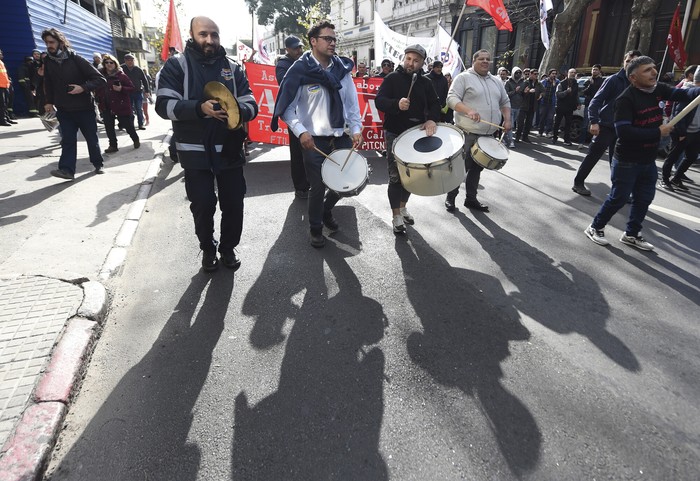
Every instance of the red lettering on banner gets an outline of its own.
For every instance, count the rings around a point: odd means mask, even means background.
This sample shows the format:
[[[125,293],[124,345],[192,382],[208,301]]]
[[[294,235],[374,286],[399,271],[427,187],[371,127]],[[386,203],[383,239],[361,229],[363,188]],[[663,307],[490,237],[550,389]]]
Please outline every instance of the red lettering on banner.
[[[275,79],[275,66],[245,62],[245,67],[248,80],[259,110],[258,115],[254,121],[248,123],[248,135],[251,141],[277,145],[288,145],[289,141],[287,125],[283,121],[279,121],[279,128],[277,132],[272,132],[270,125],[279,88]],[[385,150],[383,126],[383,115],[376,107],[374,99],[383,79],[379,78],[358,79],[353,78],[357,90],[363,128],[364,150]]]

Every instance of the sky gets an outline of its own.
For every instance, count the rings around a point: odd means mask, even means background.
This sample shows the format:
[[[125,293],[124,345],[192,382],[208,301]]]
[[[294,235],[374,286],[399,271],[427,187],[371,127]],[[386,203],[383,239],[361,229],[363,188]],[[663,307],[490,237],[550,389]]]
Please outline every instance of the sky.
[[[183,43],[189,38],[189,22],[193,16],[206,16],[212,18],[219,26],[222,47],[232,48],[238,38],[250,39],[252,35],[251,31],[252,25],[251,18],[244,0],[181,0],[181,6],[178,10],[178,21],[181,28]],[[151,0],[141,0],[141,7],[142,21],[144,25],[164,28],[167,19],[169,0],[164,0],[165,6],[162,11],[157,11]]]

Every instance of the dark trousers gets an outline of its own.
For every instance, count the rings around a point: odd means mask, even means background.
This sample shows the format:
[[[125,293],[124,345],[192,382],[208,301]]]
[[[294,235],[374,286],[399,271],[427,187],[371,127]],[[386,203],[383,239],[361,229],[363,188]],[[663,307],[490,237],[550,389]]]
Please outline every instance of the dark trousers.
[[[96,115],[94,110],[89,110],[70,112],[58,110],[56,114],[61,130],[61,143],[62,149],[58,165],[59,169],[75,174],[77,159],[77,135],[78,129],[83,134],[88,148],[90,161],[96,168],[103,166],[103,160],[99,144],[97,133]]]
[[[609,152],[609,159],[612,159],[614,146],[616,141],[616,134],[613,128],[600,125],[600,131],[598,135],[593,138],[589,146],[587,154],[580,165],[574,180],[574,185],[580,186],[584,185],[585,180],[607,149]]]
[[[474,161],[471,156],[471,148],[478,138],[479,136],[475,134],[464,132],[465,136],[465,149],[467,153],[465,160],[466,176],[465,184],[466,196],[466,201],[477,201],[477,193],[480,175],[483,170],[483,167]],[[446,194],[453,199],[458,195],[459,188],[457,188]]]
[[[700,132],[688,133],[683,140],[679,142],[678,137],[674,137],[674,145],[664,162],[662,169],[662,177],[665,181],[669,181],[672,168],[682,153],[685,152],[685,159],[677,169],[673,180],[680,180],[681,178],[696,159],[700,150]]]
[[[534,115],[534,111],[530,110],[529,111],[525,111],[521,109],[518,114],[516,136],[516,141],[520,141],[521,137],[525,141],[529,141],[528,136],[531,129]]]
[[[225,169],[215,175],[211,170],[185,169],[185,186],[195,226],[195,232],[199,241],[200,247],[203,251],[212,252],[216,250],[216,243],[214,239],[214,217],[216,210],[218,191],[218,203],[221,210],[220,239],[218,246],[219,252],[229,253],[239,244],[242,232],[243,220],[244,197],[246,192],[246,185],[242,166],[231,169]]]
[[[385,130],[384,133],[387,156],[389,181],[388,186],[388,196],[391,209],[399,209],[402,202],[407,202],[411,194],[402,185],[398,169],[392,148],[395,140],[398,136]]]
[[[119,123],[124,126],[131,139],[135,142],[139,140],[136,130],[134,126],[133,115],[117,115],[108,110],[101,112],[102,115],[106,133],[108,137],[110,146],[117,147],[118,144],[115,129],[115,116]]]
[[[565,122],[564,131],[564,135],[563,137],[565,142],[570,142],[570,135],[571,123],[573,119],[573,111],[567,111],[556,111],[554,119],[553,135],[553,139],[557,139],[559,131],[561,124],[563,118]]]
[[[612,184],[610,193],[591,224],[594,229],[602,230],[616,213],[625,205],[632,194],[632,203],[625,232],[631,236],[638,236],[642,228],[642,223],[645,218],[648,208],[655,196],[657,176],[657,169],[655,161],[645,164],[620,161],[614,157],[611,166],[611,178]]]
[[[552,121],[554,114],[555,106],[550,103],[546,103],[539,106],[539,134],[547,133],[551,131],[552,127]]]
[[[7,98],[8,92],[6,88],[0,88],[0,123],[5,122],[9,117],[7,110]]]
[[[310,184],[310,190],[308,200],[308,216],[311,230],[317,231],[322,229],[324,213],[329,213],[335,205],[340,199],[340,196],[334,191],[329,189],[327,193],[325,184],[323,183],[321,171],[325,157],[315,150],[305,150],[303,152],[304,163],[308,180]],[[352,146],[352,141],[346,134],[340,137],[324,136],[314,136],[313,139],[317,148],[329,155],[335,149],[350,149]]]
[[[299,139],[289,129],[290,166],[293,184],[295,190],[305,191],[309,191],[309,182],[308,182],[304,165],[303,154],[303,150]]]

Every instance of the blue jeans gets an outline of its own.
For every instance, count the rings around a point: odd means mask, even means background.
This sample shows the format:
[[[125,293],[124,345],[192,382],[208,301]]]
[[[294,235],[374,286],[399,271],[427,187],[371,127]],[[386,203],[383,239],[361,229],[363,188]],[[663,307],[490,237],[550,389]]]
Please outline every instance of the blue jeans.
[[[88,147],[90,161],[96,168],[103,166],[103,160],[100,149],[97,133],[96,115],[94,109],[81,111],[69,112],[58,110],[56,114],[61,130],[61,143],[62,149],[58,165],[59,169],[75,174],[77,159],[77,133],[79,129],[84,137]]]
[[[616,158],[613,158],[611,169],[612,188],[610,193],[593,220],[592,225],[595,229],[602,230],[618,210],[624,206],[632,193],[632,203],[626,228],[626,234],[632,236],[638,236],[642,228],[642,224],[649,207],[655,196],[657,177],[657,167],[655,162],[644,164],[629,162],[623,162]]]
[[[310,186],[308,201],[308,216],[311,230],[320,231],[323,225],[323,214],[332,212],[330,211],[341,198],[335,191],[329,189],[326,195],[326,188],[322,179],[321,170],[325,157],[315,150],[309,150],[303,149],[303,155],[305,170]],[[313,139],[317,148],[329,155],[335,149],[350,149],[352,146],[352,141],[346,134],[341,137],[323,136],[314,136]]]
[[[130,94],[130,98],[132,106],[132,109],[137,118],[138,123],[138,127],[143,127],[144,123],[143,106],[142,108],[143,100],[143,92],[139,91],[140,92],[133,92]]]
[[[539,134],[548,133],[552,132],[552,123],[555,111],[555,106],[548,103],[540,105],[539,110]]]

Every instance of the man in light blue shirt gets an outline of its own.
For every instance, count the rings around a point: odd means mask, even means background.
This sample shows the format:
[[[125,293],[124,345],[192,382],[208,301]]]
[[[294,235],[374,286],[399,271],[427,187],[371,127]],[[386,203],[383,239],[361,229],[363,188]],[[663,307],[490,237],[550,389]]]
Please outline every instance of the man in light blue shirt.
[[[339,228],[332,214],[332,209],[341,197],[331,189],[324,195],[326,189],[321,176],[321,168],[325,158],[318,150],[328,154],[337,149],[359,148],[362,144],[360,111],[355,87],[351,77],[353,62],[348,58],[336,56],[335,49],[337,42],[334,25],[327,21],[322,21],[311,27],[307,35],[311,48],[288,71],[281,84],[271,125],[273,131],[277,130],[277,120],[280,116],[287,124],[292,133],[298,137],[303,149],[304,164],[310,187],[308,206],[311,246],[323,248],[325,241],[322,231],[323,224],[333,232]],[[352,138],[345,131],[346,125]]]

